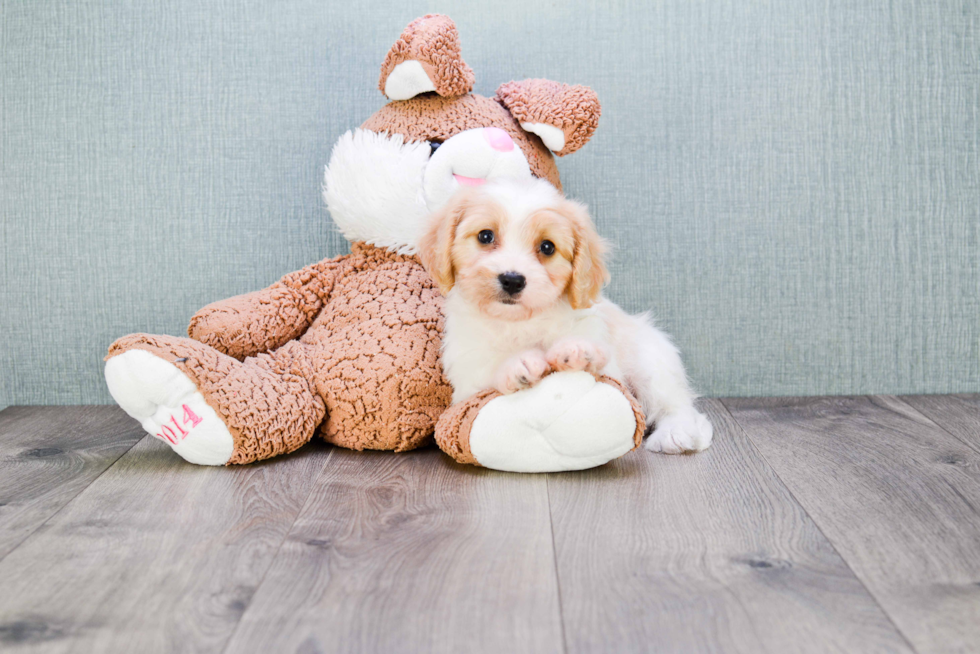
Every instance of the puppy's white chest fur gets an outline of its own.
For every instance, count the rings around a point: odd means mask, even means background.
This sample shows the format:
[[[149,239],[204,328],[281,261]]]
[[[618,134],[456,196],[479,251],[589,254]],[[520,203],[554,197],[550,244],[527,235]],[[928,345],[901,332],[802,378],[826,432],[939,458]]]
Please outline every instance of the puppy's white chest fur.
[[[454,388],[454,402],[463,400],[475,393],[491,387],[494,374],[502,364],[512,357],[530,349],[538,348],[545,351],[559,339],[569,336],[578,336],[600,342],[609,342],[609,331],[599,305],[586,309],[574,310],[565,299],[526,320],[511,321],[489,317],[470,304],[455,289],[448,294],[445,306],[446,327],[443,342],[443,362],[444,372]],[[615,377],[618,369],[612,357],[603,372]]]

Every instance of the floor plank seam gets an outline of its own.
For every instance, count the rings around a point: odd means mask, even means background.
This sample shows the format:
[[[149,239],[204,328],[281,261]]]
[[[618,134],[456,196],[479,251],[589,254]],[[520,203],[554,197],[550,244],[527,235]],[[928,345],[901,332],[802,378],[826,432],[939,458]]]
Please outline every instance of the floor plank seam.
[[[21,547],[35,534],[72,503],[95,483],[121,459],[137,445],[150,436],[144,436],[133,443],[116,457],[113,461],[86,485],[82,488],[60,507],[45,519],[27,534],[13,547],[7,552],[0,557],[0,563],[8,556]]]
[[[856,580],[862,585],[889,622],[914,653],[919,651],[881,603],[880,599],[871,589],[863,578],[855,571],[850,562],[842,553],[810,511],[766,457],[760,448],[756,444],[747,430],[723,399],[719,399],[719,402],[724,408],[745,437],[749,445],[759,456],[776,478],[814,525]],[[865,396],[870,400],[870,396]]]
[[[566,653],[568,652],[564,610],[562,601],[561,582],[559,571],[557,551],[554,527],[554,519],[550,494],[550,475],[545,479],[546,489],[546,497],[548,501],[549,528],[550,530],[555,578],[562,639],[562,651]]]
[[[285,532],[274,554],[270,557],[268,565],[247,604],[242,612],[234,628],[228,636],[225,645],[221,650],[222,654],[226,654],[233,641],[251,606],[254,598],[259,592],[265,582],[269,572],[273,567],[283,546],[293,532],[296,523],[303,514],[310,502],[318,483],[328,466],[336,451],[336,446],[331,446],[331,449],[320,471],[310,486],[307,496],[289,527]]]
[[[163,639],[225,654],[253,651],[422,651],[441,643],[480,643],[485,651],[572,652],[599,651],[897,651],[913,653],[972,648],[978,635],[976,557],[980,497],[975,465],[980,447],[980,397],[880,395],[708,399],[699,407],[715,425],[717,447],[698,457],[671,457],[642,451],[587,474],[510,475],[459,469],[435,449],[404,455],[358,454],[319,442],[262,470],[199,468],[158,447],[114,407],[68,415],[61,411],[18,412],[0,440],[14,467],[0,469],[4,546],[0,561],[0,647],[96,649],[103,645],[135,652]],[[543,477],[551,548],[544,541],[539,486]],[[414,599],[432,611],[405,612]],[[547,550],[552,550],[552,580],[547,579]],[[201,543],[188,556],[185,543]]]
[[[959,442],[964,444],[970,449],[980,453],[980,444],[975,444],[963,439],[963,438],[921,411],[916,407],[908,402],[901,396],[893,395],[893,397],[920,416],[939,429],[952,437]]]

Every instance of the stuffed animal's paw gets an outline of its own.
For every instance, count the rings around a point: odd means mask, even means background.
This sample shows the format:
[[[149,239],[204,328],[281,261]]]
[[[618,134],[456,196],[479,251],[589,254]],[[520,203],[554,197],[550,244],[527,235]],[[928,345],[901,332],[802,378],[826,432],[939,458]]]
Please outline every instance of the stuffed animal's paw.
[[[234,450],[233,438],[224,423],[206,402],[194,383],[174,365],[144,350],[134,349],[112,357],[106,362],[105,371],[106,382],[113,397],[124,411],[139,422],[148,433],[165,442],[179,455],[189,462],[204,465],[222,465],[228,462]]]
[[[604,350],[594,342],[580,338],[570,337],[559,340],[547,351],[546,360],[554,371],[583,371],[598,373],[606,364],[608,357]]]
[[[457,417],[444,423],[442,434],[437,427],[437,440],[442,448],[457,459],[495,469],[516,472],[549,472],[592,468],[623,455],[637,445],[643,426],[643,417],[638,405],[614,382],[603,383],[587,372],[562,372],[548,375],[532,388],[508,395],[485,395],[472,406],[478,415],[464,419],[467,413],[446,412]],[[470,424],[468,433],[450,433],[466,424]]]
[[[646,441],[645,448],[651,451],[669,454],[675,454],[702,451],[711,445],[713,434],[713,427],[706,417],[691,407],[690,409],[667,415],[656,423],[656,428]]]
[[[549,371],[549,366],[544,354],[541,350],[528,350],[504,363],[496,373],[494,381],[494,388],[504,394],[510,394],[531,387],[543,378]]]

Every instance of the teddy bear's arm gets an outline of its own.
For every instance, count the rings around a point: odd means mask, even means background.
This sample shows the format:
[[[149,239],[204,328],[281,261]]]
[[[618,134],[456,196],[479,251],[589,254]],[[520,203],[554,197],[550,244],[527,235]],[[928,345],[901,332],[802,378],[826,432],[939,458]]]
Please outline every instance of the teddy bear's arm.
[[[325,260],[284,276],[281,280],[263,290],[233,297],[207,305],[193,316],[188,327],[188,336],[240,360],[273,350],[302,335],[313,321],[328,299],[338,272],[346,256]]]

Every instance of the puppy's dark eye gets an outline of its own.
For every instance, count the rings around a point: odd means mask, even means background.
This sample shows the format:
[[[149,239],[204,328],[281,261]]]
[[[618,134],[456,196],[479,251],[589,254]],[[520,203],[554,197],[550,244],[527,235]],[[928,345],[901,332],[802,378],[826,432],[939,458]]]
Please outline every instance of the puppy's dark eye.
[[[539,247],[539,250],[543,256],[552,256],[555,252],[555,246],[552,241],[547,240],[543,240]]]
[[[436,150],[440,147],[442,143],[438,141],[431,141],[429,142],[430,148],[430,157],[435,154]]]
[[[494,239],[494,231],[486,229],[479,232],[477,236],[478,240],[481,244],[489,244],[493,243]]]

